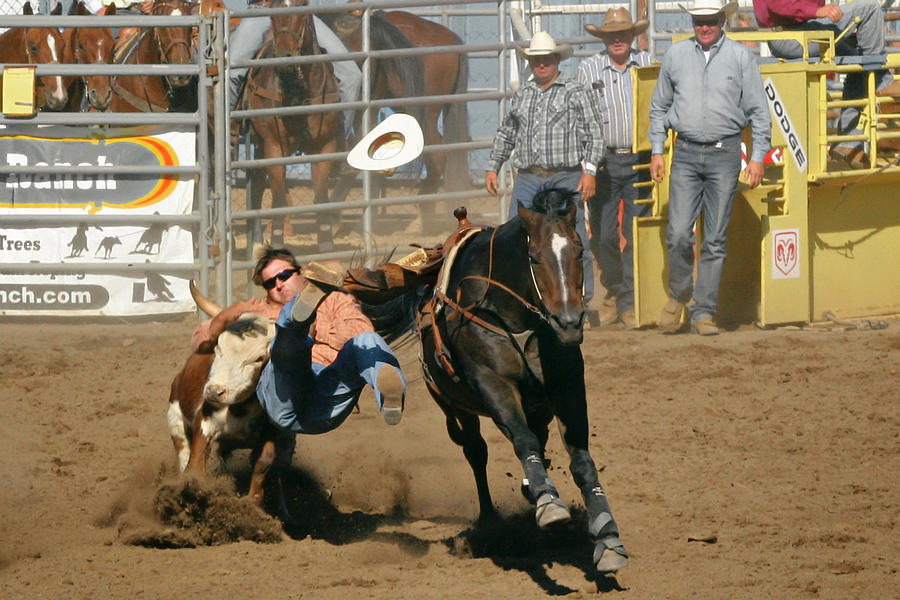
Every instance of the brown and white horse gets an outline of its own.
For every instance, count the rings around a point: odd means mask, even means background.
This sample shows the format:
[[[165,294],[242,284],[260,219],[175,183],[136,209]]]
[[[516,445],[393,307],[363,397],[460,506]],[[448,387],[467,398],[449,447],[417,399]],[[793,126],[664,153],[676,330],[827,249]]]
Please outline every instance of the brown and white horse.
[[[9,64],[57,64],[63,62],[64,42],[63,37],[55,27],[31,27],[29,28],[13,28],[0,35],[0,63]],[[37,80],[37,102],[39,110],[60,110],[65,107],[68,97],[62,76],[40,76]],[[23,15],[32,15],[33,11],[30,4],[26,3],[23,7]],[[56,15],[61,14],[61,5],[58,4],[51,14]],[[0,91],[0,99],[2,99],[2,91]]]
[[[63,36],[66,38],[64,62],[68,64],[113,64],[115,38],[108,27],[74,27],[66,30]],[[69,78],[68,86],[69,96],[68,111],[82,111],[82,102],[85,97],[91,111],[108,111],[112,102],[112,90],[110,75],[83,75],[79,77]],[[81,16],[93,16],[80,1],[74,14]],[[105,15],[114,16],[116,12],[115,4],[106,7]]]

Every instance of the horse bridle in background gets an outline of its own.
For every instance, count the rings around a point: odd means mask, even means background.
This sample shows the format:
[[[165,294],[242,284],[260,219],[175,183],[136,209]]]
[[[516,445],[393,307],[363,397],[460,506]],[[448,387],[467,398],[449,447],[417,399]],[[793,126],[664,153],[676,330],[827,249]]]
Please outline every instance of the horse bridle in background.
[[[170,42],[167,46],[163,44],[158,31],[158,27],[152,28],[154,39],[160,52],[161,64],[168,64],[167,57],[170,50],[179,45],[185,45],[190,56],[192,49],[190,35],[187,40],[183,39],[174,39],[170,35]],[[176,5],[186,5],[182,2],[175,2],[164,0],[159,0],[154,5],[154,15],[165,16],[171,15],[172,11],[180,7]],[[165,13],[156,11],[161,7],[165,7],[171,9]],[[171,28],[166,27],[167,30]]]
[[[273,50],[275,45],[275,39],[280,35],[287,35],[293,38],[297,44],[297,52],[302,55],[303,45],[305,41],[307,33],[313,25],[311,16],[304,20],[304,26],[299,29],[299,33],[292,29],[283,27],[273,30],[272,39],[273,37]],[[305,77],[301,68],[297,68],[297,75],[298,83],[305,86]]]

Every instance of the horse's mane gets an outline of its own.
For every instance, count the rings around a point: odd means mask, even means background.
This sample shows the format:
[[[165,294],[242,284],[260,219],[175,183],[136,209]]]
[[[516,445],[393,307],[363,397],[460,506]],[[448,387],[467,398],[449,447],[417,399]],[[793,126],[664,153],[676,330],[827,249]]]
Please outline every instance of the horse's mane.
[[[539,190],[534,197],[532,203],[532,210],[539,213],[552,217],[565,215],[568,211],[570,207],[570,203],[574,201],[577,193],[573,191],[561,188],[547,188]]]

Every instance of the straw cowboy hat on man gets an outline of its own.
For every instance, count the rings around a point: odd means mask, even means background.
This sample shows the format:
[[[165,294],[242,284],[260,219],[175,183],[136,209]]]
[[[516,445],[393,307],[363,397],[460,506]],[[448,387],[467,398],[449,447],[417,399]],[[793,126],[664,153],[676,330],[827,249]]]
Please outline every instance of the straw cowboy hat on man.
[[[585,25],[586,31],[592,35],[603,38],[605,34],[610,34],[630,30],[636,36],[641,34],[648,28],[649,22],[645,19],[640,19],[635,23],[628,9],[624,8],[612,8],[607,11],[602,26],[599,27],[591,24]]]

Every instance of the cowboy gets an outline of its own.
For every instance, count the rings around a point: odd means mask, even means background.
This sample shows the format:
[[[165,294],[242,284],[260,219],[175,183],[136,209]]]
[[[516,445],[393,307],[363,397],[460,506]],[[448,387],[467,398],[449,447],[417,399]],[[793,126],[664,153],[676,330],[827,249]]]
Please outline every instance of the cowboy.
[[[723,35],[725,18],[737,8],[737,1],[724,4],[722,0],[695,0],[690,11],[695,36],[673,44],[665,54],[651,101],[649,135],[651,151],[650,175],[658,183],[665,175],[664,147],[669,128],[677,133],[670,173],[667,235],[669,299],[660,317],[660,329],[667,333],[677,332],[685,325],[687,301],[693,299],[689,309],[692,330],[702,335],[716,335],[719,331],[713,320],[716,313],[718,292],[726,255],[726,234],[741,169],[741,132],[750,123],[752,136],[752,151],[744,177],[751,188],[760,185],[764,172],[763,160],[770,147],[771,119],[756,58],[749,48]],[[703,239],[696,284],[693,286],[694,244],[694,225],[701,212],[703,216]]]
[[[884,15],[878,0],[856,0],[839,5],[821,0],[796,0],[788,3],[774,0],[753,0],[754,11],[760,25],[766,27],[782,27],[787,30],[832,30],[836,36],[851,26],[857,17],[860,21],[856,28],[856,44],[850,44],[843,40],[836,45],[836,54],[845,56],[872,55],[885,55]],[[829,151],[833,159],[844,162],[852,168],[869,168],[869,160],[865,153],[863,141],[839,142]],[[842,100],[852,100],[866,97],[866,73],[848,73],[844,82]],[[793,39],[770,40],[768,44],[774,56],[787,59],[803,58],[803,46]],[[857,128],[861,110],[857,107],[845,107],[840,111],[837,128],[841,135],[857,135],[863,132]],[[879,70],[876,75],[876,90],[880,91],[892,84],[893,76],[888,70]],[[809,43],[809,56],[819,56],[819,43]]]
[[[627,8],[612,8],[607,11],[602,26],[585,25],[587,32],[603,40],[605,47],[603,51],[580,62],[577,77],[595,95],[603,117],[603,135],[607,148],[605,168],[597,174],[597,193],[587,201],[591,233],[591,250],[600,267],[600,280],[607,291],[600,314],[600,325],[609,325],[619,321],[627,329],[635,329],[632,219],[650,215],[650,205],[636,204],[635,200],[648,197],[649,188],[638,189],[633,184],[650,179],[645,171],[635,171],[635,165],[649,162],[649,152],[639,156],[632,152],[633,95],[632,90],[632,67],[649,66],[652,59],[647,52],[633,48],[635,38],[647,29],[648,21],[644,19],[634,22]],[[619,205],[623,205],[622,232],[626,241],[624,249],[620,249]]]
[[[527,49],[517,49],[520,55],[527,60],[534,78],[523,83],[512,96],[509,111],[496,135],[485,175],[485,187],[492,196],[498,193],[497,173],[515,149],[512,165],[517,169],[509,210],[509,218],[516,216],[518,203],[530,208],[532,199],[540,189],[551,187],[564,188],[577,193],[577,230],[585,248],[589,245],[584,216],[584,201],[595,194],[597,169],[604,159],[605,149],[600,113],[596,103],[581,83],[560,73],[558,64],[573,54],[570,44],[557,44],[547,32],[539,31],[534,34]],[[586,306],[593,296],[593,266],[590,252],[584,252],[582,261],[584,273],[584,301]]]

